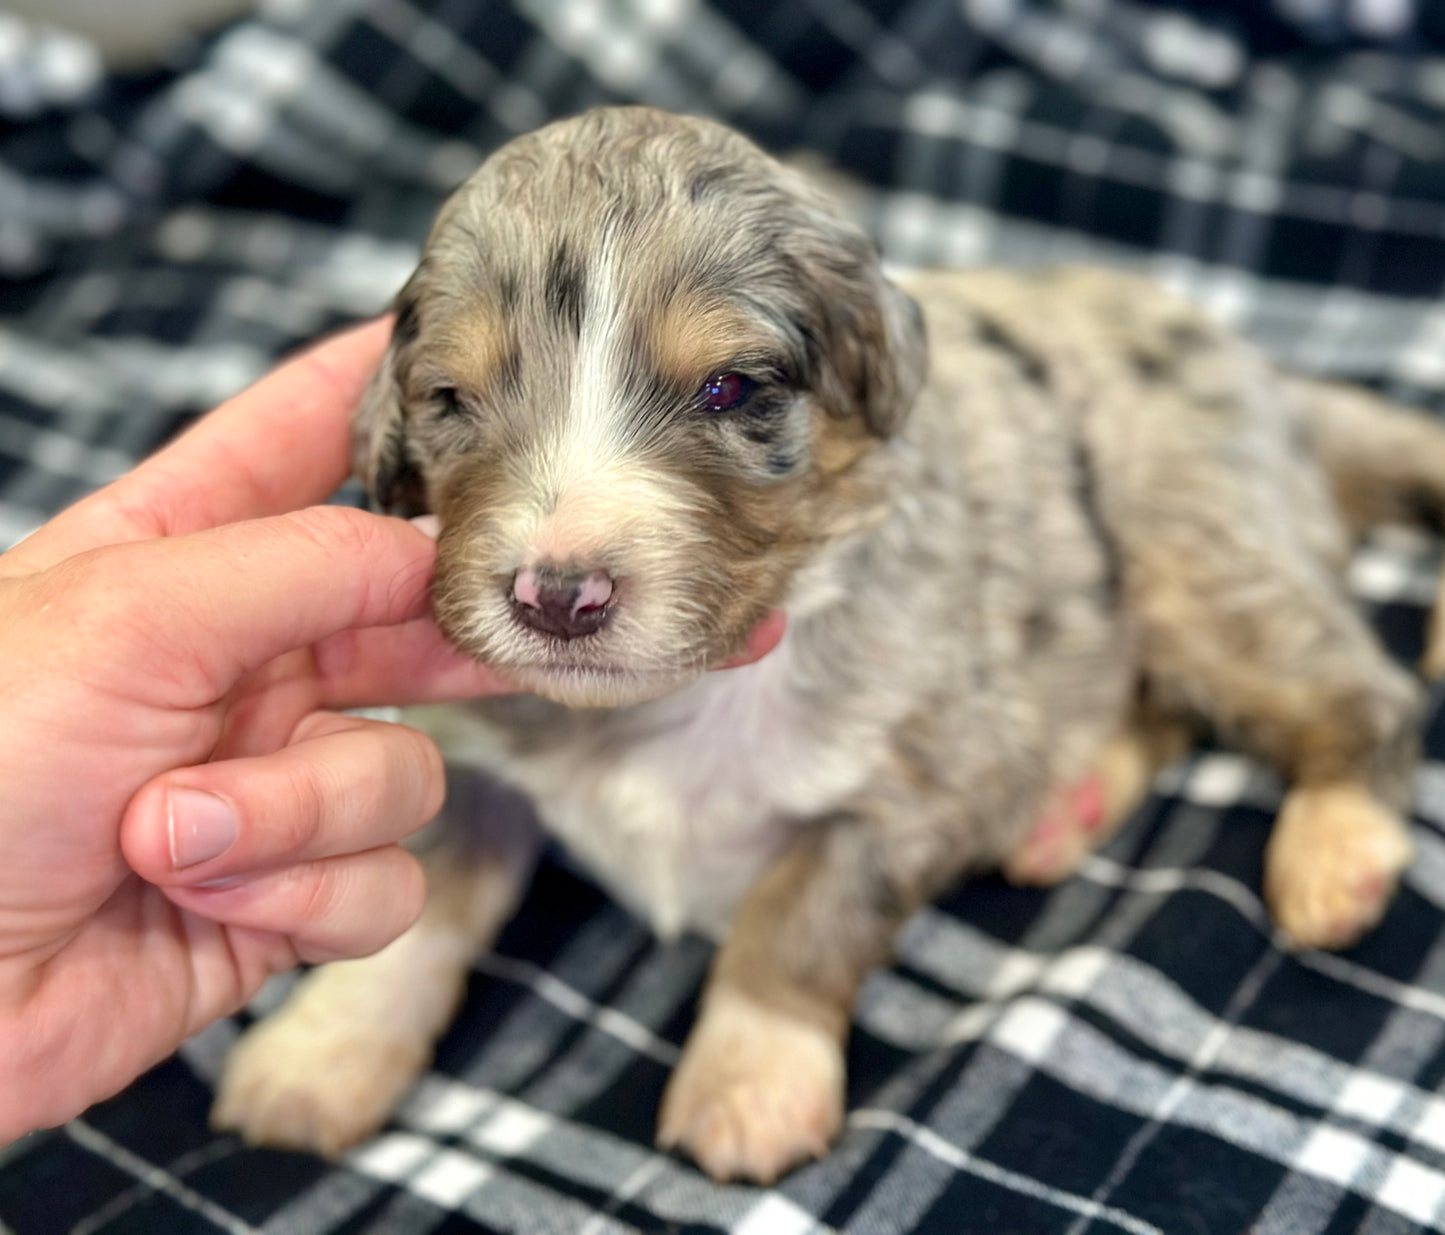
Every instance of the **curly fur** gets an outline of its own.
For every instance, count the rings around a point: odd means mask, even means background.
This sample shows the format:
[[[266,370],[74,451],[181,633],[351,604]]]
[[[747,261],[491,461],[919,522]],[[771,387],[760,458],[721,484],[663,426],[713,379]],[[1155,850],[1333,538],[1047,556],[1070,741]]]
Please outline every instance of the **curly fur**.
[[[1410,849],[1402,822],[1420,690],[1382,654],[1337,579],[1357,523],[1445,495],[1445,430],[1360,394],[1288,377],[1197,312],[1138,279],[1100,271],[931,273],[893,284],[866,241],[812,186],[721,125],[640,109],[607,109],[550,126],[504,147],[449,201],[399,302],[395,343],[357,419],[357,469],[387,508],[441,518],[436,611],[449,636],[535,693],[422,717],[456,761],[478,763],[531,796],[542,818],[622,900],[667,934],[692,926],[724,938],[699,1027],[667,1102],[666,1136],[718,1174],[771,1179],[837,1130],[842,1043],[855,990],[908,913],[968,871],[998,865],[1017,849],[1051,790],[1085,776],[1122,735],[1202,720],[1272,761],[1299,786],[1269,868],[1270,897],[1286,937],[1299,944],[1345,943],[1375,920]],[[517,622],[507,588],[516,570],[540,564],[606,571],[618,581],[615,610],[598,634],[564,643]],[[790,615],[782,647],[755,666],[704,677],[776,607]],[[754,375],[758,393],[737,413],[701,409],[693,392],[719,369]],[[475,856],[432,863],[443,890],[489,864]],[[743,1076],[738,1057],[793,1061]],[[1324,837],[1336,856],[1324,866],[1311,855]],[[379,981],[409,981],[377,962]]]

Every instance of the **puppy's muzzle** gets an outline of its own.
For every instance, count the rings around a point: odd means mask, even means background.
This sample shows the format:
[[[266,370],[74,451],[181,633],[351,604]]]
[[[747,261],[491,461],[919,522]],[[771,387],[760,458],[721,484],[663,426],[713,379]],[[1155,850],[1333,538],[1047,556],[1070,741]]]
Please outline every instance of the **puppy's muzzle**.
[[[517,621],[537,632],[567,641],[591,635],[605,625],[612,611],[615,587],[612,577],[602,570],[584,572],[532,567],[525,567],[515,574],[512,588],[513,612]]]

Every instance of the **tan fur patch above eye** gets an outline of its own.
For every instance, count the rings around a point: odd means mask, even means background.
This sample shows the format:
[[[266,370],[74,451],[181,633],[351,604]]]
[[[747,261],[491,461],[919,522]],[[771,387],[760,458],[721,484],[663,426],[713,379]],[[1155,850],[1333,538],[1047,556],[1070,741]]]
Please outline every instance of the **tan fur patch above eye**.
[[[768,345],[754,324],[734,306],[704,303],[694,295],[682,295],[669,302],[653,319],[649,333],[649,341],[654,361],[660,376],[680,387],[690,387],[739,355]]]
[[[458,385],[468,390],[483,391],[495,383],[511,364],[515,346],[504,319],[494,306],[482,301],[470,307],[466,313],[447,323],[438,340],[437,360]]]

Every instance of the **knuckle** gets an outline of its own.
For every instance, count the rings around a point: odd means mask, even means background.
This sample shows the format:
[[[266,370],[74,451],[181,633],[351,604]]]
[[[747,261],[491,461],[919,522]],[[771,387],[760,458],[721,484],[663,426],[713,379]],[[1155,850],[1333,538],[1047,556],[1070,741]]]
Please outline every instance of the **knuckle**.
[[[383,521],[368,513],[351,507],[320,506],[290,513],[281,517],[297,534],[312,542],[328,555],[337,555],[349,560],[355,559],[366,560],[376,556],[384,547],[386,535]]]
[[[52,630],[65,633],[59,644],[91,659],[93,664],[132,670],[141,663],[154,682],[207,682],[207,658],[187,632],[195,632],[190,594],[175,592],[173,604],[157,607],[154,582],[168,577],[157,569],[168,550],[164,541],[142,541],[87,550],[51,567],[43,578],[38,609]]]
[[[395,902],[398,917],[397,936],[414,924],[422,914],[427,894],[427,882],[422,866],[412,854],[398,847],[395,851],[397,870],[395,878],[396,889]]]
[[[307,868],[293,919],[297,924],[293,934],[305,959],[316,961],[362,956],[380,950],[404,933],[419,917],[425,901],[425,880],[419,863],[401,848],[393,846]]]
[[[131,583],[130,572],[121,570],[114,551],[99,549],[78,554],[52,567],[44,580],[47,586],[41,601],[56,619],[82,626],[102,622],[109,626],[124,622],[136,607],[136,590]]]
[[[360,721],[348,740],[355,743],[354,776],[336,789],[346,809],[369,818],[384,813],[384,823],[410,831],[428,822],[440,809],[445,793],[445,769],[440,750],[428,736],[409,726],[375,720]]]
[[[273,817],[270,842],[277,856],[300,855],[309,851],[316,843],[324,830],[329,806],[336,790],[324,764],[312,761],[303,761],[287,771],[284,794],[280,795],[285,806]]]
[[[332,713],[314,713],[293,730],[289,762],[284,820],[278,821],[276,846],[291,854],[353,852],[412,831],[430,821],[440,809],[445,795],[445,769],[440,752],[431,738],[408,726]]]
[[[317,506],[282,517],[299,536],[315,545],[327,560],[347,566],[361,589],[357,597],[360,612],[383,610],[398,613],[411,610],[425,594],[431,571],[430,557],[415,555],[415,543],[407,550],[399,538],[409,534],[398,521],[350,507]]]
[[[368,928],[372,948],[384,946],[405,932],[420,916],[426,897],[426,881],[421,866],[414,856],[398,846],[391,846],[368,855],[373,859],[368,873],[370,886]]]
[[[428,735],[408,726],[397,725],[393,727],[405,735],[408,741],[409,757],[413,762],[415,782],[421,787],[418,824],[429,822],[442,808],[446,791],[444,761],[439,747]]]
[[[362,722],[356,717],[333,711],[317,710],[308,713],[297,723],[288,740],[288,744],[295,745],[344,733],[357,728]]]
[[[349,882],[345,860],[310,864],[296,868],[293,872],[297,900],[293,917],[298,926],[295,933],[303,935],[331,925],[344,899],[345,885]]]

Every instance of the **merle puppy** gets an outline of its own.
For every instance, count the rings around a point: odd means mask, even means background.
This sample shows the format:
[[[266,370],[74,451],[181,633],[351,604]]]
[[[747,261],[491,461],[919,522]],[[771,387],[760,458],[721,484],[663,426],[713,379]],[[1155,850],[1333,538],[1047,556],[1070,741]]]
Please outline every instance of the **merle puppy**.
[[[867,241],[804,179],[720,124],[633,108],[599,110],[518,139],[497,152],[447,203],[398,306],[394,342],[357,418],[357,467],[382,509],[440,519],[435,609],[448,636],[534,693],[415,717],[458,763],[480,765],[531,797],[544,823],[663,936],[694,927],[722,940],[695,1027],[662,1104],[659,1143],[683,1148],[713,1175],[767,1180],[828,1146],[843,1119],[844,1045],[854,993],[910,912],[967,872],[1003,865],[1018,880],[1058,879],[1136,803],[1154,769],[1200,720],[1274,763],[1292,783],[1267,854],[1266,895],[1283,937],[1300,947],[1345,945],[1377,921],[1412,850],[1403,819],[1421,691],[1378,647],[1338,582],[1354,532],[1368,522],[1445,495],[1445,429],[1357,392],[1285,376],[1197,312],[1136,279],[1102,272],[927,274],[895,285]],[[323,967],[231,1056],[215,1119],[257,1141],[336,1152],[376,1129],[426,1066],[475,959],[514,905],[528,870],[527,849],[453,803],[424,852],[432,887],[424,917],[377,957]],[[786,615],[786,634],[773,654],[743,669],[703,675],[748,644],[774,635]]]

